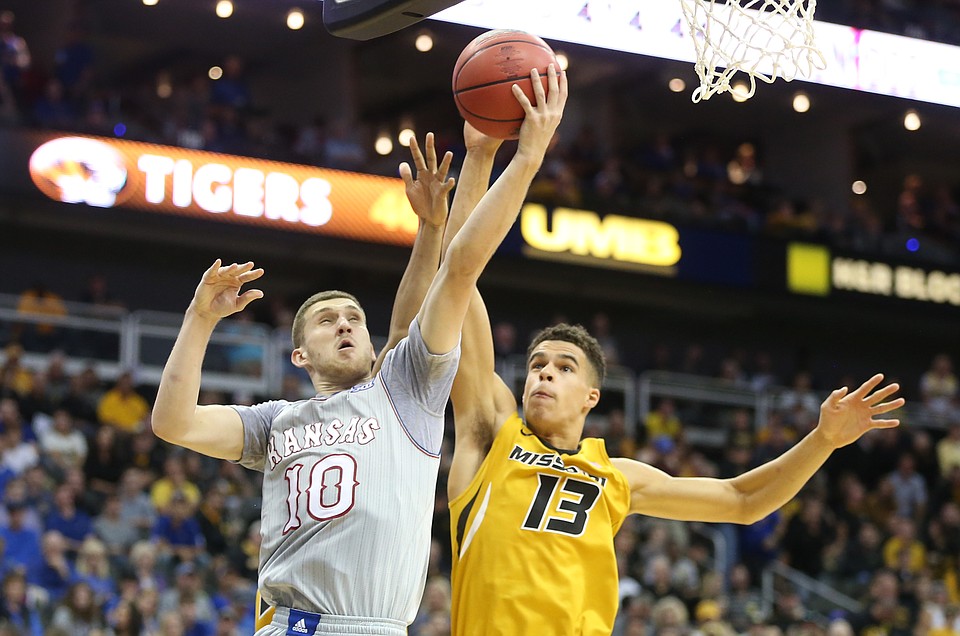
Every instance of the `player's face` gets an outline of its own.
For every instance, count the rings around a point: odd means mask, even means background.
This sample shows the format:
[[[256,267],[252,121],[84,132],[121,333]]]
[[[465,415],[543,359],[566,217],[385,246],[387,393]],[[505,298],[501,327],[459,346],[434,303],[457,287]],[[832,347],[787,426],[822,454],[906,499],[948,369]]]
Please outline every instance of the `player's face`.
[[[309,309],[305,320],[302,345],[292,353],[291,359],[295,365],[306,369],[313,378],[345,387],[349,387],[369,376],[375,355],[363,311],[352,300],[345,298],[335,298],[318,302]]]
[[[581,426],[586,415],[597,403],[600,390],[593,386],[593,373],[584,353],[577,345],[564,341],[544,341],[536,347],[529,357],[523,399],[524,419],[536,429],[544,432],[548,429],[557,430],[572,426]]]

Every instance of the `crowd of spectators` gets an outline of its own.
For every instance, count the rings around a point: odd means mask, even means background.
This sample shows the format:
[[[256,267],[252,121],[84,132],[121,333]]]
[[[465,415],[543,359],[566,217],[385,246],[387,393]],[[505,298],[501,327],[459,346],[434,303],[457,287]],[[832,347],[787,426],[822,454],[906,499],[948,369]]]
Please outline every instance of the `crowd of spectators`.
[[[832,0],[817,4],[817,17],[822,20],[856,27],[940,42],[955,45],[960,44],[960,6],[953,0]]]
[[[80,379],[93,371],[65,377],[55,362],[42,374],[30,373],[21,367],[12,344],[5,357],[0,406],[0,483],[3,503],[0,513],[0,634],[34,635],[152,634],[252,634],[259,519],[259,492],[256,477],[233,464],[208,460],[198,455],[174,452],[156,439],[149,427],[149,401],[131,387],[128,374],[107,385],[94,377],[92,384]]]
[[[2,351],[0,374],[0,634],[60,634],[231,635],[252,633],[259,539],[259,474],[160,442],[150,431],[151,386],[136,384],[135,369],[107,381],[92,366],[56,351],[47,353],[45,368],[25,365],[23,345],[13,340]],[[960,555],[960,386],[948,353],[932,355],[929,369],[904,388],[939,425],[928,428],[908,419],[902,429],[876,432],[837,453],[792,503],[751,526],[685,524],[632,516],[615,539],[620,565],[622,611],[617,622],[616,636],[666,634],[829,634],[938,636],[960,632],[958,570]],[[809,372],[799,370],[784,384],[761,352],[747,365],[730,355],[714,361],[692,345],[683,357],[660,369],[699,374],[749,390],[774,391],[771,411],[759,419],[747,409],[713,408],[680,399],[661,399],[633,433],[618,407],[603,409],[588,420],[586,434],[605,437],[610,454],[634,457],[675,475],[730,477],[781,454],[815,426],[823,389]],[[432,559],[421,612],[410,631],[415,636],[445,635],[449,628],[449,528],[444,482],[453,440],[447,439],[436,499]],[[759,588],[763,571],[778,561],[822,582],[861,606],[858,611],[777,579],[776,595],[764,597]],[[591,321],[610,359],[624,361],[618,334],[600,313]],[[515,353],[517,328],[499,322],[494,329],[501,363]],[[207,391],[200,401],[214,403],[249,402],[276,396],[225,395]],[[690,433],[704,427],[723,432],[722,444],[704,444]]]

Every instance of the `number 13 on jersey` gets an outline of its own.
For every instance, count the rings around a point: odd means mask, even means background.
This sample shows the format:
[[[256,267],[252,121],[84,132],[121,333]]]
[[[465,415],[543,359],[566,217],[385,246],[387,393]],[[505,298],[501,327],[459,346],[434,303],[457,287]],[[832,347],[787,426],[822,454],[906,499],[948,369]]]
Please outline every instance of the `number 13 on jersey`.
[[[550,532],[575,536],[582,535],[586,527],[590,512],[601,494],[600,486],[595,483],[581,479],[538,472],[539,485],[522,526],[526,530]]]

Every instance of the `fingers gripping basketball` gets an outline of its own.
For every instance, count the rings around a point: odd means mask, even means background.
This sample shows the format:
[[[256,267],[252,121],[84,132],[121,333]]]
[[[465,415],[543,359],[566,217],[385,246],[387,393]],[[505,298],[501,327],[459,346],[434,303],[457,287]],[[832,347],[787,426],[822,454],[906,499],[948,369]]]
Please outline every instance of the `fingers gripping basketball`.
[[[524,110],[512,92],[512,85],[517,84],[531,102],[536,102],[530,77],[530,69],[537,68],[545,91],[547,87],[547,67],[552,63],[559,70],[555,54],[548,44],[535,35],[515,30],[494,30],[480,35],[464,48],[456,63],[453,74],[453,93],[460,115],[482,133],[499,139],[517,139],[524,116]]]

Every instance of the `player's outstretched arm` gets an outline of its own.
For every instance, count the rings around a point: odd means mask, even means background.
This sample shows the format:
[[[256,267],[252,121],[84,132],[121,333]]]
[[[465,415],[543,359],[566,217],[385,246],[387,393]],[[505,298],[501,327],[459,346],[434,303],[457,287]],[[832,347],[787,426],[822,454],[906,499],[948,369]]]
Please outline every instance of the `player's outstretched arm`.
[[[495,354],[489,317],[479,290],[474,287],[462,329],[460,362],[451,393],[455,424],[456,440],[448,482],[448,498],[453,499],[466,489],[482,462],[499,425],[516,409],[516,401],[512,393],[495,372]],[[464,128],[465,156],[444,237],[444,248],[448,246],[488,189],[496,154],[503,141],[483,134],[465,121]]]
[[[548,91],[544,90],[536,69],[531,71],[536,103],[531,103],[517,85],[513,90],[525,113],[516,153],[503,173],[481,200],[476,209],[453,239],[419,313],[418,318],[425,343],[431,352],[440,353],[452,350],[457,344],[466,310],[480,274],[513,224],[532,180],[541,165],[550,142],[561,119],[567,96],[566,76],[551,65],[548,71]]]
[[[399,171],[404,183],[408,200],[419,219],[418,230],[408,263],[398,288],[392,312],[387,343],[380,352],[374,366],[374,374],[378,371],[387,352],[394,348],[408,332],[410,324],[418,312],[439,265],[444,238],[444,230],[447,220],[449,193],[456,182],[448,176],[453,155],[448,151],[438,165],[434,133],[428,133],[425,142],[425,156],[415,138],[411,138],[410,146],[411,156],[416,172],[416,179],[409,164],[405,162],[400,165]]]
[[[626,475],[631,487],[631,512],[672,519],[717,522],[752,523],[767,516],[793,498],[836,449],[854,442],[871,429],[896,427],[900,422],[896,419],[873,419],[903,406],[904,398],[889,399],[900,389],[896,382],[877,389],[883,379],[883,374],[877,374],[850,393],[846,387],[833,391],[821,405],[819,422],[815,430],[781,456],[734,478],[722,480],[703,478],[674,478],[653,467],[628,459],[615,459],[614,464]]]
[[[202,363],[209,340],[218,322],[223,318],[243,310],[250,302],[263,297],[263,291],[256,289],[239,292],[242,286],[261,277],[264,272],[251,262],[224,266],[218,258],[203,275],[185,315],[182,326],[162,374],[152,417],[153,432],[161,439],[215,458],[238,460],[243,450],[243,428],[239,414],[231,407],[218,405],[198,406]]]

